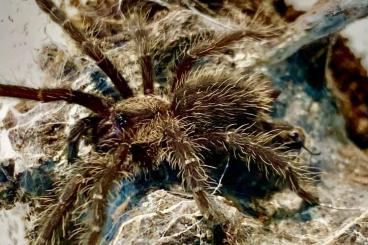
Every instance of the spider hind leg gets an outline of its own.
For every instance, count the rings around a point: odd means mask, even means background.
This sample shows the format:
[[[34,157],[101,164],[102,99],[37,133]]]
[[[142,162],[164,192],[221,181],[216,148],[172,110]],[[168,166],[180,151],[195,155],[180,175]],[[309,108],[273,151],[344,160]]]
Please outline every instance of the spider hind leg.
[[[233,154],[238,158],[243,160],[248,165],[253,163],[257,165],[260,170],[263,171],[266,176],[272,175],[284,183],[297,194],[306,202],[312,205],[315,205],[319,203],[318,197],[313,193],[305,190],[300,183],[309,183],[312,179],[311,173],[305,168],[301,166],[297,166],[292,157],[288,156],[288,154],[282,151],[282,147],[276,147],[275,149],[267,144],[272,140],[272,136],[262,133],[256,135],[245,132],[227,131],[229,132],[212,135],[212,140],[220,146],[226,146],[225,150],[229,152],[229,154]]]

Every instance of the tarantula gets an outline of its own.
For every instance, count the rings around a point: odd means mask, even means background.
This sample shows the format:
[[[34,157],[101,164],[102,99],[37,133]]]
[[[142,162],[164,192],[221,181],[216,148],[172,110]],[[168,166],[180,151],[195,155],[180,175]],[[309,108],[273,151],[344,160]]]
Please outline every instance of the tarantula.
[[[212,42],[194,47],[177,63],[175,75],[166,94],[155,94],[154,84],[155,78],[152,57],[145,45],[141,46],[139,55],[143,84],[143,95],[135,96],[127,81],[97,45],[89,40],[67,17],[65,12],[59,8],[50,0],[35,0],[39,7],[68,34],[85,54],[95,61],[97,66],[107,75],[123,99],[116,102],[111,98],[89,94],[81,91],[69,89],[37,89],[26,87],[0,84],[0,96],[14,97],[45,102],[60,101],[81,105],[91,110],[93,115],[82,119],[73,127],[68,138],[68,159],[71,165],[71,172],[66,179],[60,183],[53,197],[45,202],[47,207],[41,215],[36,244],[46,244],[55,238],[56,231],[61,231],[61,236],[66,236],[66,225],[73,222],[74,235],[83,230],[85,234],[80,238],[88,244],[98,244],[106,214],[105,208],[109,191],[116,180],[134,177],[142,171],[149,171],[155,169],[164,161],[169,163],[173,169],[179,169],[184,188],[191,191],[201,213],[209,220],[216,222],[224,222],[221,211],[216,209],[211,197],[206,191],[211,185],[210,173],[205,155],[215,151],[241,160],[246,164],[256,164],[267,176],[272,175],[279,178],[308,203],[315,204],[319,201],[313,194],[303,189],[300,184],[306,179],[307,171],[295,164],[296,158],[288,154],[288,149],[300,149],[303,145],[303,133],[288,127],[283,127],[268,121],[270,108],[273,101],[273,91],[266,79],[256,74],[231,74],[224,70],[198,69],[191,71],[197,60],[206,55],[221,51],[226,47],[246,36],[259,37],[263,34],[250,30],[238,30],[216,37]],[[77,159],[78,144],[82,137],[92,132],[94,149],[87,159]],[[286,143],[278,143],[278,138],[286,131],[290,141]],[[148,38],[143,30],[138,30],[136,34],[142,39]],[[87,206],[92,211],[87,213],[83,211]],[[84,224],[77,224],[81,220],[89,220]]]

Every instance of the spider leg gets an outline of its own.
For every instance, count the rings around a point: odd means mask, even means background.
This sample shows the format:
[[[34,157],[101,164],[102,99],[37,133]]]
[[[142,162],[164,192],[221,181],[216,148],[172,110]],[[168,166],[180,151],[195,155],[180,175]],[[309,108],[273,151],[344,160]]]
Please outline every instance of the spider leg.
[[[63,28],[63,29],[76,43],[80,47],[82,51],[96,62],[99,67],[111,80],[117,89],[121,94],[123,98],[127,98],[132,96],[133,92],[128,85],[128,81],[123,77],[116,67],[111,61],[96,44],[88,40],[88,39],[67,17],[66,13],[55,5],[51,0],[35,0],[40,9],[47,13],[52,20]]]
[[[204,216],[210,220],[220,221],[221,215],[215,208],[213,202],[207,194],[205,190],[208,187],[210,179],[207,174],[203,163],[199,154],[200,146],[192,141],[185,133],[179,131],[173,127],[167,127],[165,134],[166,136],[165,142],[167,149],[161,158],[166,159],[175,167],[177,166],[181,172],[183,184],[185,188],[191,190],[193,194],[193,197],[197,204],[199,209]]]
[[[101,235],[102,229],[106,219],[106,205],[108,198],[109,191],[116,180],[120,178],[120,177],[127,178],[131,175],[131,171],[129,169],[130,166],[125,163],[127,159],[129,151],[128,148],[123,146],[119,150],[118,155],[118,159],[111,159],[111,163],[108,164],[105,169],[103,169],[98,181],[94,185],[91,193],[92,195],[91,206],[92,214],[92,218],[89,225],[91,230],[88,233],[87,244],[92,245],[98,244],[101,239]]]
[[[143,84],[144,94],[153,94],[154,92],[154,73],[151,55],[147,54],[145,54],[140,57],[140,62],[142,73]]]
[[[35,242],[36,245],[40,245],[47,244],[51,239],[55,231],[62,223],[65,216],[69,209],[71,209],[77,196],[78,191],[82,185],[82,175],[78,174],[69,181],[64,188],[62,193],[59,198],[57,204],[53,206],[51,211],[45,214],[42,221],[42,225],[40,229],[39,234]]]
[[[143,85],[143,90],[144,94],[154,94],[154,85],[155,77],[152,58],[151,53],[151,49],[153,45],[152,41],[149,35],[147,28],[146,29],[148,15],[145,18],[144,13],[141,13],[142,10],[138,10],[135,16],[134,14],[131,21],[132,21],[135,28],[131,28],[135,31],[132,33],[133,39],[136,45],[136,51],[138,55],[139,64],[141,68],[142,77]]]
[[[295,126],[283,121],[267,119],[259,120],[258,124],[259,128],[264,131],[274,131],[276,136],[272,140],[272,144],[285,146],[287,149],[291,149],[299,152],[303,149],[312,155],[318,155],[321,153],[314,151],[310,150],[306,145],[306,138],[304,130],[301,127]]]
[[[266,134],[253,135],[245,132],[239,132],[235,131],[229,131],[225,133],[215,134],[212,135],[210,140],[216,144],[244,160],[249,165],[251,161],[256,163],[260,169],[264,171],[266,175],[271,174],[279,178],[288,185],[290,189],[296,192],[303,200],[312,205],[318,204],[319,202],[317,197],[313,194],[305,190],[301,185],[302,181],[308,182],[310,179],[308,170],[296,166],[292,163],[293,159],[285,153],[281,147],[273,147],[268,145],[272,137]]]
[[[102,116],[106,116],[110,114],[109,113],[110,106],[107,100],[97,96],[79,91],[75,90],[67,89],[36,89],[22,86],[8,85],[0,84],[0,96],[27,99],[38,101],[46,102],[59,101],[65,101],[69,103],[79,104],[85,107]]]
[[[151,55],[149,51],[150,51],[149,43],[150,41],[146,30],[141,30],[136,33],[136,37],[137,46],[140,52],[139,61],[141,68],[143,84],[144,94],[153,94],[154,92],[154,86],[155,76],[153,67],[153,63]]]
[[[102,119],[102,118],[95,116],[90,116],[81,119],[74,125],[69,134],[67,140],[68,144],[67,155],[68,153],[67,158],[69,163],[73,163],[77,159],[79,142],[82,136],[86,135],[89,129],[91,129],[91,128],[95,130],[98,124]]]
[[[212,41],[204,41],[195,46],[187,51],[176,67],[175,76],[171,84],[171,92],[174,93],[184,82],[187,75],[197,61],[204,56],[212,54],[218,52],[224,52],[225,48],[233,44],[241,39],[245,37],[250,37],[256,39],[260,39],[265,37],[270,34],[253,31],[250,28],[246,30],[238,30],[227,33],[219,36]]]
[[[85,209],[85,203],[89,203],[91,207],[91,219],[87,219],[83,226],[91,228],[87,232],[87,238],[88,244],[97,244],[100,239],[100,235],[106,216],[105,208],[109,191],[112,185],[117,178],[121,177],[125,178],[129,177],[128,169],[124,163],[128,155],[128,147],[121,146],[116,156],[106,154],[107,158],[91,160],[87,163],[79,164],[76,170],[77,174],[69,180],[63,188],[56,204],[51,206],[51,210],[46,210],[40,221],[41,225],[38,237],[35,244],[39,245],[48,243],[52,238],[57,229],[61,228],[63,231],[63,236],[65,236],[65,226],[66,220],[69,220],[72,213],[71,210],[75,210],[75,206],[80,203],[81,200],[78,201],[78,195],[88,194],[87,200],[83,199],[83,205]],[[78,229],[75,233],[79,233],[79,231],[85,231],[85,229]]]

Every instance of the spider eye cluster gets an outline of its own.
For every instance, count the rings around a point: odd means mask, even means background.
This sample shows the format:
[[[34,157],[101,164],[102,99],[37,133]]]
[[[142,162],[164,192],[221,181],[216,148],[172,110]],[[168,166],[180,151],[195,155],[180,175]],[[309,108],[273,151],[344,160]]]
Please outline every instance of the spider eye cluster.
[[[123,128],[127,125],[128,121],[128,118],[123,114],[118,114],[115,119],[116,124],[119,128]]]

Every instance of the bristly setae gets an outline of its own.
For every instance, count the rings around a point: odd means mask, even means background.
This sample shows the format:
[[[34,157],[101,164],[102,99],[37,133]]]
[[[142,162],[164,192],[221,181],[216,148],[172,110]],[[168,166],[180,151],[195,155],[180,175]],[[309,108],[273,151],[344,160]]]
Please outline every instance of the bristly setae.
[[[53,89],[36,89],[27,87],[0,84],[0,96],[14,97],[45,102],[64,101],[83,106],[91,110],[92,114],[78,122],[72,129],[68,138],[68,150],[69,172],[50,195],[42,199],[45,208],[39,215],[36,244],[52,243],[64,238],[88,244],[97,244],[101,239],[101,234],[106,218],[106,203],[109,192],[116,181],[126,178],[133,178],[141,172],[155,169],[164,161],[168,162],[173,168],[179,171],[184,188],[192,193],[199,209],[206,219],[215,223],[226,223],[220,211],[216,209],[211,196],[206,191],[212,187],[210,165],[205,156],[215,151],[227,156],[241,160],[247,165],[254,164],[267,176],[272,175],[285,183],[303,199],[310,204],[318,204],[318,199],[311,193],[305,190],[302,186],[309,178],[308,171],[296,163],[297,157],[289,152],[303,147],[304,135],[299,131],[270,122],[268,114],[274,98],[274,93],[268,81],[259,74],[240,74],[222,69],[192,68],[201,57],[221,51],[245,37],[260,39],[272,34],[247,28],[217,35],[211,40],[203,43],[199,42],[188,50],[176,63],[175,73],[171,80],[170,87],[165,94],[155,93],[155,84],[156,77],[153,56],[150,50],[149,36],[143,24],[131,36],[136,39],[137,48],[143,83],[143,94],[135,96],[127,81],[98,45],[94,42],[69,19],[64,11],[58,7],[50,0],[35,0],[39,7],[50,16],[53,21],[59,24],[85,55],[95,61],[97,66],[108,76],[123,100],[117,101],[107,96],[89,94],[81,91],[61,88]],[[78,159],[78,149],[79,141],[88,134],[92,134],[94,148],[86,159]]]

